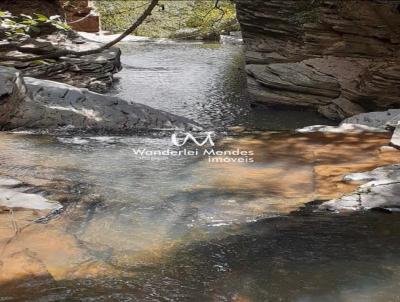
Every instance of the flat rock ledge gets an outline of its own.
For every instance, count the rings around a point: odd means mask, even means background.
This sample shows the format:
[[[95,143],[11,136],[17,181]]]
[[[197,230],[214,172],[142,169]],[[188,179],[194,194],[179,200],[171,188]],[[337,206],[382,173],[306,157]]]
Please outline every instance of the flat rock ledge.
[[[16,210],[25,209],[34,210],[45,211],[49,212],[54,210],[58,210],[62,208],[61,204],[57,202],[49,200],[42,196],[38,194],[33,194],[29,192],[30,187],[27,186],[20,181],[16,179],[8,177],[0,176],[0,210]]]
[[[201,130],[200,126],[191,120],[137,103],[126,101],[117,97],[108,96],[92,92],[87,89],[77,88],[66,84],[27,77],[22,77],[18,71],[12,68],[0,67],[0,126],[2,130],[25,129],[42,129],[55,130],[59,129],[80,130],[120,133],[153,130]]]
[[[349,195],[344,196],[340,198],[322,203],[319,207],[320,210],[326,210],[338,212],[362,210],[381,209],[392,211],[400,211],[400,164],[395,164],[378,168],[372,171],[363,173],[355,173],[345,176],[344,181],[350,182],[353,181],[366,181],[366,183],[360,186],[357,191]]]

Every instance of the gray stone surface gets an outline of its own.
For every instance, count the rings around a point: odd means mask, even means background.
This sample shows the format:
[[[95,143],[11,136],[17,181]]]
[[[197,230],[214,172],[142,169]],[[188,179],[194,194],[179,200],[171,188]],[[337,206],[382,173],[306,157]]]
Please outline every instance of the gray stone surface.
[[[363,181],[367,182],[362,185],[352,194],[333,200],[325,202],[318,208],[321,210],[339,211],[358,210],[368,210],[378,208],[394,211],[400,211],[400,164],[395,164],[378,168],[372,171],[363,173],[355,173],[348,175],[344,178],[344,181]]]
[[[390,144],[395,147],[398,148],[400,148],[400,125],[398,125],[395,129],[393,134],[391,140]]]
[[[20,181],[16,179],[8,177],[2,176],[0,176],[0,187],[5,188],[14,188],[22,185],[23,183]]]
[[[26,91],[26,87],[22,77],[20,75],[15,69],[11,68],[4,68],[0,67],[0,127],[5,127],[17,112],[20,105],[27,98]]]
[[[331,103],[327,105],[318,107],[318,112],[332,120],[342,120],[349,116],[353,116],[364,112],[366,110],[359,105],[348,100],[342,97],[331,100]]]
[[[45,210],[57,210],[63,207],[57,202],[52,202],[41,196],[36,194],[32,194],[20,192],[16,191],[17,190],[2,188],[0,186],[0,208],[10,208],[15,209],[22,208],[26,209]]]
[[[351,133],[374,132],[386,132],[387,130],[381,128],[366,126],[368,125],[342,123],[340,126],[336,126],[316,125],[310,126],[298,129],[296,129],[296,132],[301,133],[311,133],[315,132],[334,133]]]
[[[230,45],[242,45],[243,43],[243,39],[241,34],[242,33],[238,31],[236,32],[232,32],[228,35],[220,35],[220,42],[221,44]]]
[[[0,209],[22,209],[45,210],[55,210],[63,208],[58,202],[51,201],[42,196],[38,194],[33,194],[25,192],[30,188],[22,185],[24,184],[19,180],[8,177],[0,176]]]
[[[390,109],[386,111],[373,112],[363,113],[353,116],[342,121],[342,123],[367,125],[367,126],[385,129],[388,128],[395,128],[400,120],[400,109]]]
[[[0,114],[0,126],[4,129],[26,128],[31,129],[53,129],[66,128],[78,130],[89,130],[111,132],[130,132],[142,130],[175,129],[184,129],[191,130],[200,129],[200,126],[188,119],[181,117],[140,104],[126,101],[116,97],[106,96],[65,84],[56,82],[31,78],[23,78],[12,68],[0,68],[0,84],[9,87],[3,94],[3,102],[0,106],[11,108],[7,112],[13,111],[11,113]]]

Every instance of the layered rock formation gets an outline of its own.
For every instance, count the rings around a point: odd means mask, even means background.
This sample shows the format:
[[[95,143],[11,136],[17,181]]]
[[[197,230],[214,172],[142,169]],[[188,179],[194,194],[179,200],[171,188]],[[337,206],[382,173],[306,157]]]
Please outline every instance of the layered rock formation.
[[[41,80],[27,77],[23,78],[14,68],[0,68],[0,129],[6,130],[19,128],[56,130],[62,127],[70,129],[115,132],[129,132],[141,130],[160,129],[191,129],[200,128],[194,123],[187,119],[140,104],[126,101],[119,98],[98,94],[85,89],[81,89],[65,84],[45,80]]]
[[[14,61],[4,62],[0,62],[0,65],[12,66],[16,68],[25,76],[57,81],[82,88],[87,88],[96,92],[106,92],[111,86],[114,80],[113,75],[122,69],[120,60],[121,52],[119,48],[113,47],[100,53],[73,58],[69,57],[63,57],[57,60],[22,62]],[[79,51],[97,48],[101,44],[88,41],[72,31],[65,32],[58,31],[51,34],[39,37],[35,39],[31,38],[19,43],[22,48],[26,47],[49,53],[59,48],[64,48]],[[9,56],[28,57],[33,55],[14,51],[7,51],[7,41],[0,41],[0,53]]]
[[[237,0],[236,5],[246,47],[246,68],[248,76],[248,89],[251,96],[255,101],[275,106],[293,106],[303,108],[311,108],[332,119],[341,119],[361,112],[400,107],[400,0],[356,0],[342,1],[320,0]]]

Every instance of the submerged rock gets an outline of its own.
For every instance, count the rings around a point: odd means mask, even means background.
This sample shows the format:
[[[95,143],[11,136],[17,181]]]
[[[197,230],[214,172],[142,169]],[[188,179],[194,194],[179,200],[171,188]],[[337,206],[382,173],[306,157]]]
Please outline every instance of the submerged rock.
[[[355,181],[366,181],[366,183],[362,185],[352,194],[333,200],[325,202],[318,209],[334,211],[357,210],[367,210],[379,208],[391,211],[400,211],[400,165],[396,164],[397,165],[392,165],[381,167],[369,172],[351,174],[344,177],[344,181],[348,182]]]
[[[9,68],[0,68],[0,86],[5,88],[0,91],[2,100],[0,104],[0,127],[7,130],[19,128],[42,129],[56,129],[64,127],[80,130],[86,130],[120,132],[156,129],[200,129],[199,125],[185,118],[178,116],[140,104],[123,100],[119,98],[98,94],[85,89],[77,88],[66,84],[26,77],[22,78],[16,70]]]
[[[373,110],[382,110],[400,106],[400,73],[399,60],[400,50],[399,35],[400,21],[398,9],[400,2],[391,0],[373,1],[353,0],[355,1],[307,0],[302,1],[292,0],[283,1],[247,0],[236,0],[236,4],[238,19],[240,23],[246,48],[246,58],[249,92],[255,101],[275,106],[290,106],[311,108],[331,119],[339,120],[360,113]]]

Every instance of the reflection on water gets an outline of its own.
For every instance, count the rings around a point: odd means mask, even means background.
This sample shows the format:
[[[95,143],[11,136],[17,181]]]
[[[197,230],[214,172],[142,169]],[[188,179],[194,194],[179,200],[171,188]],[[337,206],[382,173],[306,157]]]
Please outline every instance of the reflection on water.
[[[296,212],[305,202],[334,198],[355,188],[357,184],[343,184],[340,179],[348,172],[368,170],[378,166],[400,161],[398,152],[379,152],[379,146],[389,143],[388,134],[298,134],[270,131],[315,123],[315,117],[302,113],[284,114],[271,111],[251,110],[241,92],[242,82],[240,48],[219,48],[214,45],[175,44],[171,45],[141,45],[133,47],[123,60],[129,67],[124,69],[116,94],[193,118],[210,126],[215,123],[219,137],[215,148],[222,150],[250,150],[254,152],[254,163],[225,162],[221,163],[209,162],[207,157],[186,156],[148,160],[134,155],[132,149],[145,147],[150,150],[173,148],[169,135],[155,135],[126,137],[56,136],[0,133],[0,158],[1,172],[32,184],[68,206],[64,212],[46,224],[34,223],[14,237],[8,215],[0,214],[0,299],[6,301],[229,301],[241,302],[264,301],[389,301],[398,295],[399,267],[398,216],[378,213],[339,215],[315,213],[310,206],[301,212]],[[38,213],[18,212],[14,218],[19,224],[26,224],[37,217]],[[263,130],[231,132],[226,126],[240,126]],[[304,116],[298,126],[298,115]]]
[[[122,48],[124,54],[122,61],[124,68],[118,75],[121,81],[117,87],[117,94],[124,99],[141,102],[153,107],[191,118],[204,125],[216,129],[231,126],[241,126],[273,130],[291,129],[301,127],[305,125],[331,123],[314,113],[283,110],[270,110],[260,107],[252,109],[245,93],[245,85],[244,63],[241,48],[236,46],[226,46],[222,47],[218,44],[176,43],[178,44],[125,44]]]

